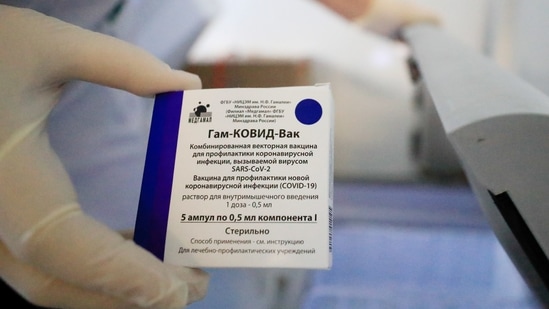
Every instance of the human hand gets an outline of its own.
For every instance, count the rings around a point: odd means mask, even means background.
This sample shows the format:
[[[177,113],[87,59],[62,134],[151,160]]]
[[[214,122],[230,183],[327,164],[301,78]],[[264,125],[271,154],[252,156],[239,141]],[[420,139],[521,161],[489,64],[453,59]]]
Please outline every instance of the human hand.
[[[150,96],[161,92],[201,87],[200,79],[195,75],[182,71],[176,71],[143,50],[111,37],[88,31],[32,11],[0,5],[0,161],[0,277],[32,303],[46,307],[83,309],[88,308],[183,308],[187,304],[203,298],[207,289],[208,275],[200,270],[166,265],[145,250],[83,213],[68,175],[58,157],[50,146],[45,126],[49,113],[58,100],[64,84],[72,80],[82,80],[128,91],[137,95]]]
[[[433,11],[408,0],[318,0],[335,12],[349,20],[369,30],[388,37],[395,37],[403,26],[417,23],[424,23],[441,24],[439,16]]]
[[[427,8],[408,0],[369,0],[369,7],[365,13],[355,18],[355,22],[367,29],[382,35],[393,38],[397,38],[401,29],[406,26],[418,23],[428,23],[436,25],[441,25],[441,20],[437,13]]]

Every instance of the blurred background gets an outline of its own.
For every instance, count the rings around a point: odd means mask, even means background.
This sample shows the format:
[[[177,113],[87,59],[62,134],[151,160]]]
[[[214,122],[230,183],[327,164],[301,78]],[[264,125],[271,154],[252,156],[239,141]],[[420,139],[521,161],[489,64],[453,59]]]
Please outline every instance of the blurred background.
[[[312,0],[220,0],[213,19],[200,34],[190,50],[184,69],[201,75],[205,87],[260,87],[306,85],[330,82],[335,100],[335,149],[334,254],[333,268],[328,271],[211,269],[212,279],[210,291],[206,299],[188,308],[469,308],[541,308],[496,239],[463,175],[458,161],[444,136],[437,116],[432,107],[419,102],[407,67],[408,51],[406,44],[363,30]],[[539,0],[414,0],[440,14],[443,29],[471,48],[495,60],[504,68],[522,77],[543,91],[549,91],[549,59],[546,55],[549,47],[549,1]]]

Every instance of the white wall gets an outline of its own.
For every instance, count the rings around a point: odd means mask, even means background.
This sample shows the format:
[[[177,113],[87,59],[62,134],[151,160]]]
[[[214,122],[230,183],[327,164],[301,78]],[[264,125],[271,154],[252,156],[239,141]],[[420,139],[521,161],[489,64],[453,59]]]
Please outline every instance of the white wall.
[[[520,1],[514,0],[509,3],[514,9],[515,15],[514,26],[515,24],[514,32],[511,33],[512,39],[513,68],[519,75],[523,77],[532,84],[549,95],[549,33],[547,32],[549,28],[549,1],[543,0],[536,0]]]

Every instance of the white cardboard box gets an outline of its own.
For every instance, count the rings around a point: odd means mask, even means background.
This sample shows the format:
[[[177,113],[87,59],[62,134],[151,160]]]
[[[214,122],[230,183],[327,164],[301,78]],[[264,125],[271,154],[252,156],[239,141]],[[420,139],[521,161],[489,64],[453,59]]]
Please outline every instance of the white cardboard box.
[[[242,267],[327,269],[331,267],[332,246],[331,241],[333,198],[333,98],[328,84],[312,86],[265,88],[237,88],[193,90],[160,94],[156,96],[134,240],[166,263],[192,267]]]

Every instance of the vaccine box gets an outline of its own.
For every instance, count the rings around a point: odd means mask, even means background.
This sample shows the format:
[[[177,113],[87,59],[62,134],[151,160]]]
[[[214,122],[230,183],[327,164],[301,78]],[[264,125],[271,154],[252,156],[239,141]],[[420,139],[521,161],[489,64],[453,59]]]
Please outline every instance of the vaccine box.
[[[202,89],[158,94],[155,100],[134,237],[135,242],[169,264],[192,267],[308,268],[313,269],[330,269],[332,256],[333,169],[333,99],[329,84],[311,86]]]

